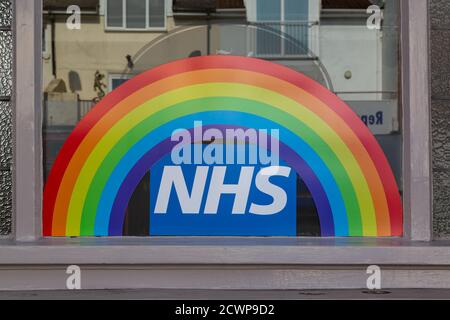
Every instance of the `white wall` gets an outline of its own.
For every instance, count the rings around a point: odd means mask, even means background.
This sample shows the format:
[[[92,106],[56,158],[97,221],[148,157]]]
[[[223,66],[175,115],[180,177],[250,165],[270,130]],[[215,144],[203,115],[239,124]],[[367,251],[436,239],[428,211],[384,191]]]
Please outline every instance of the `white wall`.
[[[370,30],[364,25],[322,25],[320,28],[320,59],[331,77],[335,92],[360,91],[382,91],[382,41],[380,31],[374,30]],[[338,95],[345,100],[375,100],[379,99],[379,95],[369,94],[346,95]],[[346,79],[344,75],[349,70],[352,74],[352,78]]]

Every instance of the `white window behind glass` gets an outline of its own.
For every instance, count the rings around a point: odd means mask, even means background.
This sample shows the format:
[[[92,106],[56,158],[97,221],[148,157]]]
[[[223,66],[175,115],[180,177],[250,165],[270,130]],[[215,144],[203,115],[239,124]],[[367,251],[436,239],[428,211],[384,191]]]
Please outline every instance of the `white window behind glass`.
[[[318,23],[320,12],[320,0],[247,0],[246,5],[248,20],[255,23],[256,30],[253,30],[254,44],[255,48],[252,48],[257,55],[266,56],[292,56],[317,55],[318,51],[317,41]]]
[[[166,9],[165,0],[103,0],[104,7],[106,28],[110,30],[164,30],[166,26]]]

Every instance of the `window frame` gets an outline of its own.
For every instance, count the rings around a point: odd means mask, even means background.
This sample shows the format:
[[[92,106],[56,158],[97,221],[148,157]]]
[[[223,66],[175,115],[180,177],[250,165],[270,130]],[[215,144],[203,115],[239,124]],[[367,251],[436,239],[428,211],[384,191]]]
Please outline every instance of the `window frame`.
[[[13,97],[15,108],[13,213],[14,217],[12,241],[0,241],[0,264],[63,264],[67,263],[119,265],[140,264],[208,265],[212,264],[231,265],[312,265],[316,264],[341,265],[375,263],[393,265],[421,264],[430,265],[450,264],[450,256],[442,253],[447,248],[432,245],[431,159],[429,73],[428,44],[428,5],[427,1],[401,0],[401,96],[403,115],[404,141],[403,161],[404,192],[403,196],[405,233],[403,239],[357,238],[312,239],[304,238],[297,239],[277,238],[272,239],[256,238],[157,238],[147,239],[105,238],[53,239],[43,238],[41,229],[43,180],[42,175],[42,115],[41,111],[42,97],[42,0],[16,0],[14,30],[16,42],[15,69],[15,89]]]
[[[104,26],[106,31],[136,32],[167,31],[167,1],[163,0],[164,6],[164,27],[150,27],[149,1],[152,0],[146,0],[146,28],[128,28],[126,25],[127,20],[126,3],[129,0],[122,0],[122,27],[112,27],[108,26],[108,6],[107,4],[108,0],[104,0]]]

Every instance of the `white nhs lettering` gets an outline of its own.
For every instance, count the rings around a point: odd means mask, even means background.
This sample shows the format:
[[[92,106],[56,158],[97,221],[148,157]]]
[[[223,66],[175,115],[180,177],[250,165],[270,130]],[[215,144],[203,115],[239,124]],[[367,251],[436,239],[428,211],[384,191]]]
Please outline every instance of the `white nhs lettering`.
[[[179,166],[165,166],[162,177],[155,208],[155,214],[166,214],[173,186],[177,195],[183,214],[199,214],[209,172],[211,167],[207,166],[200,166],[196,167],[196,171],[190,195],[181,167]],[[245,214],[250,190],[254,174],[254,167],[242,166],[239,180],[237,184],[225,184],[224,181],[227,167],[223,166],[214,166],[212,169],[212,175],[205,206],[204,214],[217,214],[219,209],[219,203],[220,199],[223,194],[235,194],[233,206],[232,214]],[[273,201],[270,205],[260,205],[252,202],[249,211],[251,214],[262,215],[271,215],[279,213],[285,208],[287,201],[287,196],[284,190],[270,182],[270,177],[275,176],[289,177],[292,168],[279,166],[277,167],[267,167],[260,170],[256,175],[255,180],[255,184],[258,190],[272,197]]]
[[[182,214],[200,214],[205,192],[207,192],[203,214],[210,215],[219,213],[219,205],[222,195],[235,195],[231,214],[238,215],[245,214],[248,206],[250,192],[254,183],[256,189],[272,198],[272,203],[263,205],[255,203],[250,204],[249,213],[257,215],[273,215],[283,211],[287,203],[287,194],[282,188],[270,182],[270,178],[276,176],[288,178],[292,168],[279,166],[279,133],[277,129],[270,130],[270,137],[268,130],[244,129],[239,128],[222,130],[211,128],[203,132],[202,122],[194,121],[193,138],[190,131],[185,129],[174,130],[171,139],[178,144],[172,149],[171,158],[172,162],[176,166],[164,166],[155,206],[155,214],[166,214],[168,209],[172,191],[174,189],[181,208]],[[226,184],[225,179],[228,167],[223,164],[240,166],[239,178],[236,184]],[[182,168],[183,165],[196,165],[194,179],[189,192]],[[258,164],[259,172],[254,171]],[[206,141],[207,145],[202,144]]]

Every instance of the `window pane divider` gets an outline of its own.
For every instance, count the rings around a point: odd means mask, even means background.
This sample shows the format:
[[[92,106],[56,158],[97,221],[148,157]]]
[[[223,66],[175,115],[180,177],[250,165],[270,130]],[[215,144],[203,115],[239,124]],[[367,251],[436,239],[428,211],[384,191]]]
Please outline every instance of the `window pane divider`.
[[[122,23],[122,28],[126,29],[127,27],[127,12],[126,7],[127,3],[125,2],[128,0],[122,0],[122,16],[123,14]]]
[[[150,7],[149,0],[146,0],[146,14],[145,12],[146,16],[146,29],[149,29],[150,27]]]

